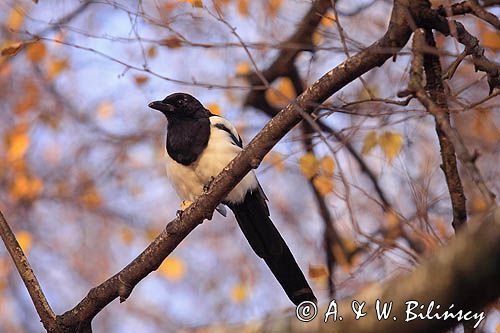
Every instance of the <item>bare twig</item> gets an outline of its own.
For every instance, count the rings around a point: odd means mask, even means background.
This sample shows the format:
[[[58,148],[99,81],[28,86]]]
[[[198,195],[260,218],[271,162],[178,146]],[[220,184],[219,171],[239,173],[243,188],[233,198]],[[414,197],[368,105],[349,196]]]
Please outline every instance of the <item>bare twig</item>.
[[[448,138],[456,151],[457,156],[465,167],[470,176],[482,194],[486,201],[487,205],[494,204],[495,196],[487,186],[482,176],[475,163],[476,158],[468,152],[468,150],[457,131],[451,126],[446,115],[446,111],[432,100],[426,92],[423,86],[423,75],[424,57],[422,52],[425,44],[425,31],[422,29],[416,29],[414,36],[414,57],[412,61],[410,82],[408,87],[408,91],[402,93],[402,95],[414,94],[424,106],[435,118],[437,124]]]
[[[46,330],[50,331],[55,327],[56,321],[55,323],[56,316],[50,306],[34,273],[26,257],[15,236],[2,213],[0,211],[0,235],[27,289],[38,314]]]

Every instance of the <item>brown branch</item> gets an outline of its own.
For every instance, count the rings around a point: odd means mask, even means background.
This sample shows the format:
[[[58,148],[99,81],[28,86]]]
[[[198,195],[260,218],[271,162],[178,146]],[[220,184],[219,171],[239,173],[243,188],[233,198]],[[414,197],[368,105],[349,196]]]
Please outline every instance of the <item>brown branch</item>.
[[[301,119],[300,112],[311,113],[315,106],[323,102],[330,96],[361,75],[377,66],[381,66],[392,54],[386,49],[399,50],[406,44],[411,34],[411,30],[402,12],[401,0],[396,0],[388,30],[381,39],[328,72],[309,87],[292,103],[288,105],[269,122],[233,161],[214,179],[209,188],[185,211],[178,217],[169,223],[165,229],[143,252],[121,271],[90,291],[88,295],[72,309],[57,318],[58,332],[79,332],[90,331],[90,322],[105,306],[118,297],[123,301],[130,295],[134,286],[149,274],[158,268],[162,262],[192,230],[204,220],[211,217],[215,208],[245,174],[260,164],[263,158],[281,138],[289,132]]]
[[[500,5],[500,1],[496,0],[487,2],[485,0],[483,6],[480,5],[477,0],[469,0],[454,4],[450,7],[445,7],[444,5],[440,5],[437,10],[440,15],[442,16],[459,15],[472,14],[494,26],[496,29],[500,29],[500,20],[493,14],[485,10],[484,7],[491,6]]]
[[[442,130],[453,146],[456,152],[457,156],[484,197],[488,206],[495,202],[495,196],[488,187],[475,163],[477,157],[470,154],[457,131],[451,126],[446,115],[446,110],[435,103],[425,90],[423,84],[424,79],[423,75],[424,57],[423,51],[427,48],[425,41],[425,31],[422,29],[417,29],[414,34],[414,40],[413,49],[414,55],[411,66],[410,80],[408,90],[400,94],[403,95],[413,94],[435,118],[437,125]]]
[[[467,216],[466,207],[466,201],[461,179],[458,171],[455,150],[453,145],[443,131],[436,118],[436,130],[440,144],[442,163],[441,167],[445,175],[446,181],[450,195],[453,212],[453,218],[452,225],[456,231],[465,224]],[[442,69],[439,57],[434,54],[426,53],[423,60],[426,79],[426,89],[430,97],[443,111],[443,120],[447,123],[447,127],[451,127],[450,118],[446,94],[444,84],[442,78]],[[429,46],[435,48],[436,46],[435,40],[431,30],[426,30],[426,41]]]
[[[454,20],[449,21],[443,16],[439,15],[439,10],[424,10],[421,18],[419,27],[437,30],[446,36],[452,36],[460,43],[465,46],[465,51],[467,55],[471,55],[476,71],[481,71],[487,74],[490,90],[489,94],[492,94],[495,88],[500,88],[500,65],[490,60],[486,57],[484,48],[479,44],[479,40],[468,32],[462,23]]]
[[[26,287],[37,312],[42,322],[44,327],[47,331],[51,331],[55,326],[56,315],[51,308],[33,271],[28,261],[15,236],[2,213],[0,211],[0,235]]]

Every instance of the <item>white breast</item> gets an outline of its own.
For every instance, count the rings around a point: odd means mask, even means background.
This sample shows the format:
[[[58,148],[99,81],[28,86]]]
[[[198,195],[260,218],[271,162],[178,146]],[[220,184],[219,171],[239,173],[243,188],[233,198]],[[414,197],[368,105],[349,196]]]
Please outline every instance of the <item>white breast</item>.
[[[212,178],[219,174],[222,170],[241,150],[241,148],[233,144],[231,138],[230,134],[223,130],[214,126],[217,124],[222,124],[232,132],[234,136],[238,138],[238,134],[232,125],[222,117],[210,116],[211,130],[209,141],[206,148],[195,162],[188,166],[181,165],[167,155],[167,174],[181,199],[193,201],[203,192],[203,188]],[[255,174],[251,170],[228,195],[225,200],[236,203],[243,201],[247,191],[258,187],[258,183]]]

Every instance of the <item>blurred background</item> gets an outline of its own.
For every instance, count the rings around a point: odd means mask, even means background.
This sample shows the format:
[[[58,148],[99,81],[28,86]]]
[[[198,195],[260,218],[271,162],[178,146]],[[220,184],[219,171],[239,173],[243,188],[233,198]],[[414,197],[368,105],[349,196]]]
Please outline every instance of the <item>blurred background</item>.
[[[166,119],[146,105],[178,90],[195,95],[207,108],[233,122],[246,143],[270,120],[268,116],[294,98],[298,90],[382,36],[388,24],[392,1],[338,1],[334,11],[327,0],[312,16],[315,31],[299,44],[288,39],[299,29],[313,2],[309,0],[146,0],[140,1],[0,0],[0,207],[25,251],[54,311],[59,314],[73,307],[93,287],[121,269],[143,250],[176,214],[180,201],[170,186],[164,168]],[[256,173],[270,201],[271,215],[322,303],[349,295],[363,287],[411,270],[415,265],[454,235],[449,195],[440,165],[439,147],[432,117],[416,102],[406,103],[395,96],[407,87],[410,53],[406,47],[401,54],[336,94],[315,114],[315,124],[322,127],[297,126],[268,155]],[[93,321],[95,332],[187,332],[198,327],[223,327],[293,312],[292,305],[261,259],[252,252],[231,214],[226,219],[218,214],[195,229],[154,274],[141,281],[126,303],[112,302]],[[499,93],[489,97],[486,78],[466,59],[448,85],[452,119],[470,150],[479,153],[478,165],[492,191],[499,193]],[[43,330],[30,299],[4,247],[0,245],[0,332],[39,332]],[[280,56],[296,52],[294,77],[279,77],[266,89],[255,85],[255,72],[267,69]],[[473,18],[459,18],[481,40],[490,59],[498,59],[500,36],[493,28]],[[441,59],[445,70],[463,49],[452,40],[438,36],[438,46],[446,50]],[[466,175],[462,175],[470,215],[486,207]],[[485,326],[494,329],[499,315],[490,315]]]

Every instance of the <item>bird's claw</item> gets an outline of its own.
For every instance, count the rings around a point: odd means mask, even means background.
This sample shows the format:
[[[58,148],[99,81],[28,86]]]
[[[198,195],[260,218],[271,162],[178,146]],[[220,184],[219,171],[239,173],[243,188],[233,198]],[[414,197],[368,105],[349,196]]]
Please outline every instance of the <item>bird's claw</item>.
[[[213,182],[215,178],[215,177],[212,176],[209,181],[205,184],[203,188],[204,190],[204,192],[208,192],[209,188],[210,190],[211,185]]]
[[[177,209],[176,216],[177,218],[181,218],[183,212],[193,204],[193,202],[188,200],[183,200],[180,205],[180,209],[178,211]]]

